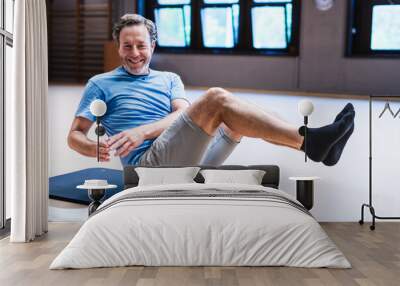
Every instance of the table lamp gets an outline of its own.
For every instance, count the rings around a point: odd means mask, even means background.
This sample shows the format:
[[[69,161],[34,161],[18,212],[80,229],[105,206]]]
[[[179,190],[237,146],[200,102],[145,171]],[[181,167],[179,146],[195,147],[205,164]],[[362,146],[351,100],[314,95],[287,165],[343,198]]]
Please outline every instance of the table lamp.
[[[330,10],[333,6],[334,4],[334,0],[314,0],[315,5],[318,10],[322,11],[326,11]]]
[[[307,146],[306,142],[307,136],[307,132],[308,116],[313,112],[314,108],[314,107],[311,101],[307,100],[301,100],[298,104],[298,110],[300,114],[304,117],[304,126],[305,124],[304,140],[305,144],[304,145],[305,158],[305,162],[307,162]]]
[[[106,113],[107,109],[107,107],[104,101],[99,99],[95,99],[90,105],[90,111],[92,115],[96,117],[96,127],[95,132],[97,136],[97,160],[99,163],[99,138],[105,134],[105,129],[101,124],[101,120],[102,116]]]

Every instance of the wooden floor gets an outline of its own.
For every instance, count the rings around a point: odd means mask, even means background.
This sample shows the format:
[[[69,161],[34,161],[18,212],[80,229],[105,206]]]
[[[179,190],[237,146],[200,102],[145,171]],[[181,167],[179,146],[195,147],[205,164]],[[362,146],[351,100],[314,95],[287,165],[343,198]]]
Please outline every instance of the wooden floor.
[[[66,285],[70,286],[81,285],[165,285],[169,286],[188,285],[244,285],[248,286],[275,285],[369,285],[396,286],[400,285],[400,223],[390,222],[378,222],[376,231],[370,231],[367,225],[360,226],[356,223],[323,223],[322,225],[332,239],[344,253],[354,267],[348,270],[338,269],[314,269],[279,267],[132,267],[77,270],[48,270],[49,264],[79,229],[81,223],[50,223],[48,234],[28,244],[10,244],[8,238],[0,240],[0,285],[4,286],[31,285]]]

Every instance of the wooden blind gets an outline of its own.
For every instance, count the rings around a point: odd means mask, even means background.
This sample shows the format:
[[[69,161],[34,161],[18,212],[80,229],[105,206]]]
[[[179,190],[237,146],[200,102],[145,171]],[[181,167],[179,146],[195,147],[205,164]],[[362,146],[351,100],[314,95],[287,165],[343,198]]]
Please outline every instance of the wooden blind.
[[[48,34],[49,56],[49,80],[53,82],[85,82],[92,76],[103,72],[104,53],[103,50],[104,44],[111,39],[111,0],[49,0],[47,4],[48,14]]]

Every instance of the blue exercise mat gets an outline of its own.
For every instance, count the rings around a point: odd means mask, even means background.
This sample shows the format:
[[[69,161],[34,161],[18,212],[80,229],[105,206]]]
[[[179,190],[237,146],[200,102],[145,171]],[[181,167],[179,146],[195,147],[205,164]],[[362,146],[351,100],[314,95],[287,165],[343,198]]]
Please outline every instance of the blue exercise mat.
[[[123,171],[119,170],[104,168],[90,168],[66,174],[55,176],[49,178],[49,196],[51,199],[55,199],[73,202],[87,205],[91,202],[86,190],[76,188],[76,186],[84,184],[84,181],[90,179],[102,179],[107,180],[109,184],[117,185],[116,189],[107,189],[105,199],[106,199],[123,190]]]

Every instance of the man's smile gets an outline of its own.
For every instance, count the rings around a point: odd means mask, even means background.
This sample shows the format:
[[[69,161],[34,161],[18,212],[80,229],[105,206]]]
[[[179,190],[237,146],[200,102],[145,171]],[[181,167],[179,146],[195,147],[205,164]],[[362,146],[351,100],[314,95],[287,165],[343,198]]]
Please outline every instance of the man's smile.
[[[133,61],[135,60],[128,59],[128,62],[135,65],[140,63],[143,62],[145,61],[143,60],[139,60]]]

